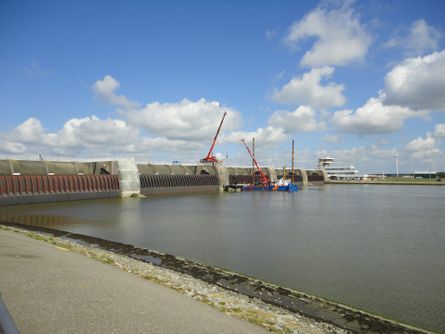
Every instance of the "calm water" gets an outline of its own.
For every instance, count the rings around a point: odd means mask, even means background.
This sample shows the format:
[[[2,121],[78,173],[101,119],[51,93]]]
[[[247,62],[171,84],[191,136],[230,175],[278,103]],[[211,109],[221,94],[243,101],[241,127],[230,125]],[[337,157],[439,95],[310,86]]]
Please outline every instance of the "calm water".
[[[285,286],[354,306],[425,328],[445,333],[445,187],[399,186],[355,186],[333,185],[301,191],[295,194],[279,193],[240,193],[228,194],[160,196],[143,199],[114,199],[0,208],[0,218],[30,223],[142,246],[146,248],[158,250],[236,271]]]

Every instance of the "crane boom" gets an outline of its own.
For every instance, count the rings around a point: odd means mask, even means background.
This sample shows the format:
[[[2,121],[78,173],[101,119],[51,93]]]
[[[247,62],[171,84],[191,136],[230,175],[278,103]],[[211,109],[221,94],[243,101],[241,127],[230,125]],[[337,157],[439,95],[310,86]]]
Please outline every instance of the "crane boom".
[[[260,181],[263,185],[267,185],[270,181],[269,180],[262,171],[257,162],[251,151],[247,145],[246,144],[244,139],[241,139],[242,144],[243,143],[247,150],[249,154],[252,158],[254,163],[260,174]]]
[[[207,162],[214,163],[218,162],[217,158],[214,156],[213,155],[213,150],[216,143],[217,138],[219,134],[221,128],[225,118],[227,114],[227,112],[224,112],[223,116],[220,123],[216,133],[209,151],[206,157],[202,159],[201,158],[201,162]]]

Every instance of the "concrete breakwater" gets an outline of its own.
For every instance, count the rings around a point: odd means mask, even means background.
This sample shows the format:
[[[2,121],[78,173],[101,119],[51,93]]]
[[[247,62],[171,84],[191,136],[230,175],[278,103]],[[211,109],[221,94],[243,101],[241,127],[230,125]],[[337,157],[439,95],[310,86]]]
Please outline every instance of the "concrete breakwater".
[[[230,167],[207,165],[172,165],[138,164],[131,160],[120,159],[111,161],[89,162],[28,161],[24,160],[0,160],[0,205],[8,205],[59,201],[131,196],[186,192],[214,192],[223,191],[225,186],[236,184],[245,184],[259,181],[258,171],[253,173],[251,167]],[[321,170],[315,170],[295,169],[293,178],[301,188],[309,184],[323,184],[327,178],[325,172]],[[264,172],[273,182],[283,177],[291,178],[292,174],[288,169],[285,176],[283,169],[277,169],[270,167],[263,167]]]

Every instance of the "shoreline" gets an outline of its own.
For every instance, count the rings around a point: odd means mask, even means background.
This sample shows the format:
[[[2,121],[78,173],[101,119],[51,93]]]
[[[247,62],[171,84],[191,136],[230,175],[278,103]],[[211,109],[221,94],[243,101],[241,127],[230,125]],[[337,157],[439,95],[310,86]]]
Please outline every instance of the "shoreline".
[[[411,186],[409,185],[418,186],[445,186],[445,182],[427,182],[423,181],[413,182],[405,181],[407,182],[401,181],[370,181],[350,180],[330,180],[325,182],[325,184],[330,184],[353,185],[404,185]]]
[[[351,332],[426,333],[430,332],[378,316],[347,306],[268,283],[236,273],[208,266],[189,260],[133,246],[63,231],[5,222],[0,222],[0,227],[27,235],[93,258],[102,262],[113,265],[152,281],[179,291],[218,309],[224,313],[236,316],[254,323],[274,332],[290,333],[300,331],[307,326],[317,328],[322,331]],[[197,291],[189,286],[185,287],[183,282],[197,281],[191,284],[201,286]],[[224,301],[228,296],[220,297],[229,293],[229,302]],[[215,298],[215,289],[219,290]]]

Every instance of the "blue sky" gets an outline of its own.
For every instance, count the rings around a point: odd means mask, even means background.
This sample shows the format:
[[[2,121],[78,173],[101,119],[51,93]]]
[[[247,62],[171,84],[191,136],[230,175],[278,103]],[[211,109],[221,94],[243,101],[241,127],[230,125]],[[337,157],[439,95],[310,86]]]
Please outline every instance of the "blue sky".
[[[400,155],[400,171],[429,170],[445,170],[445,1],[427,1],[229,1],[150,2],[144,1],[18,1],[0,0],[0,158],[35,159],[41,154],[48,159],[79,159],[133,157],[139,161],[193,163],[205,156],[223,113],[227,110],[228,116],[214,152],[230,165],[248,165],[249,158],[239,139],[256,137],[258,162],[278,167],[289,166],[291,139],[296,141],[298,167],[314,167],[319,156],[332,155],[338,164],[354,165],[362,172],[395,172],[395,153]]]

